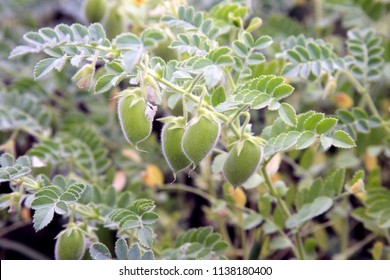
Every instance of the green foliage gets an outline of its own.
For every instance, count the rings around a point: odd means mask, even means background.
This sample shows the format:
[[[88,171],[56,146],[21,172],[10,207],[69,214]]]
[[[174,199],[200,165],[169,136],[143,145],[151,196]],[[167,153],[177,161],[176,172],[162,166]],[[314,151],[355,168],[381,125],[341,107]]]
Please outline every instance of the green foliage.
[[[389,205],[390,199],[390,190],[380,187],[375,188],[371,188],[367,190],[367,199],[364,204],[367,206],[366,213],[375,220],[377,225],[381,228],[387,229],[390,228],[390,209]]]
[[[324,72],[331,76],[336,71],[346,69],[349,62],[347,58],[344,59],[337,56],[337,55],[333,50],[333,46],[320,39],[305,38],[302,34],[297,37],[293,36],[288,38],[287,40],[281,43],[283,53],[281,55],[287,59],[289,63],[286,64],[283,70],[283,74],[287,77],[293,79],[303,79],[303,80],[319,78]]]
[[[341,122],[340,128],[346,131],[355,138],[357,138],[357,133],[361,133],[366,134],[370,132],[372,128],[377,128],[381,126],[381,122],[380,117],[374,115],[370,117],[365,111],[358,107],[356,107],[349,110],[341,109],[336,112],[338,118]]]
[[[327,211],[332,207],[333,203],[332,199],[328,197],[318,196],[312,203],[308,203],[302,206],[302,208],[295,214],[290,217],[286,222],[286,227],[288,228],[292,228],[300,226],[301,224],[314,218],[315,217],[320,215]]]
[[[202,228],[195,228],[188,231],[179,235],[176,241],[174,248],[166,250],[162,253],[163,258],[168,259],[177,259],[181,260],[192,259],[224,259],[224,254],[229,247],[229,245],[224,241],[222,241],[221,235],[217,233],[213,233],[212,227],[204,227]]]
[[[295,200],[295,204],[298,209],[302,209],[305,205],[309,205],[313,204],[315,200],[319,197],[324,197],[333,198],[341,193],[343,189],[345,180],[345,169],[340,169],[331,172],[326,175],[324,179],[320,178],[314,180],[310,186],[300,189],[296,195]]]
[[[29,174],[31,171],[31,163],[29,158],[25,156],[18,157],[15,162],[15,158],[10,154],[6,153],[1,155],[0,160],[1,167],[0,168],[0,182],[3,182],[12,181],[25,176]]]
[[[52,113],[47,106],[39,104],[39,99],[32,94],[20,94],[15,92],[13,93],[0,93],[0,131],[7,131],[22,130],[33,135],[46,135],[50,133],[50,126],[52,119]]]
[[[313,10],[285,1],[223,1],[206,10],[196,11],[194,7],[171,1],[156,1],[137,4],[122,0],[106,7],[100,0],[98,14],[92,13],[90,0],[84,7],[85,16],[92,24],[50,22],[51,29],[42,21],[27,26],[16,16],[14,23],[23,26],[22,31],[6,22],[0,29],[1,45],[14,61],[1,64],[0,95],[0,159],[0,182],[6,186],[0,197],[0,208],[17,215],[11,216],[4,211],[5,225],[11,224],[20,217],[26,221],[26,209],[33,209],[33,225],[36,231],[43,229],[56,218],[67,227],[59,234],[57,258],[83,258],[87,243],[91,259],[141,260],[146,259],[249,259],[284,258],[355,258],[370,240],[390,240],[389,191],[384,187],[388,182],[387,160],[390,154],[390,130],[388,113],[389,63],[384,46],[389,46],[387,1],[313,1]],[[363,234],[350,235],[348,231],[359,223],[366,228]],[[205,227],[194,228],[190,217],[197,217]],[[71,248],[67,233],[78,239],[76,248]],[[21,33],[25,42],[23,46],[15,46]],[[161,132],[154,115],[165,124]],[[339,102],[339,96],[349,97],[348,102]],[[347,30],[340,32],[338,18]],[[359,239],[361,235],[369,235],[369,241]],[[28,32],[32,26],[38,26],[38,31]],[[385,258],[375,250],[375,258]],[[25,65],[36,63],[34,70]],[[174,194],[185,191],[187,195]]]
[[[284,98],[288,97],[293,92],[294,88],[290,85],[285,83],[285,79],[283,77],[272,75],[264,75],[241,84],[229,98],[224,102],[219,104],[216,108],[219,112],[223,112],[235,110],[245,107],[249,107],[258,110],[267,107],[271,110],[278,110],[281,105],[279,101]]]
[[[121,238],[116,241],[115,248],[115,253],[118,260],[155,260],[154,253],[150,250],[142,251],[141,247],[135,242],[129,249],[129,247],[124,238]],[[91,257],[96,260],[107,260],[113,258],[108,248],[104,244],[100,243],[93,243],[89,250]]]
[[[281,118],[276,119],[272,125],[265,128],[263,131],[262,137],[268,141],[264,148],[265,155],[271,155],[280,151],[295,149],[299,150],[308,148],[315,143],[319,142],[324,150],[328,150],[332,145],[339,148],[350,148],[355,146],[355,142],[348,134],[341,130],[337,130],[337,119],[328,117],[325,117],[323,113],[318,113],[311,111],[295,116],[291,110],[290,116],[291,120],[286,117],[285,115],[286,121]]]
[[[44,187],[37,192],[35,194],[31,204],[31,208],[35,210],[33,223],[36,231],[40,230],[45,227],[51,222],[53,218],[55,213],[62,215],[65,215],[70,213],[69,205],[73,203],[78,201],[81,197],[87,186],[81,184],[75,183],[71,181],[64,185],[49,185]]]
[[[200,12],[195,12],[193,7],[186,7],[180,6],[177,11],[178,17],[168,16],[161,17],[161,21],[171,27],[183,29],[183,31],[188,32],[198,32],[204,36],[211,40],[215,39],[219,35],[220,29],[217,27],[215,27],[213,21],[210,19],[204,19],[204,13]]]
[[[59,137],[55,139],[47,139],[43,141],[29,150],[28,154],[39,158],[44,164],[59,165],[63,164],[71,166],[82,174],[96,181],[100,178],[104,177],[106,172],[110,165],[110,160],[106,157],[108,152],[98,134],[93,129],[81,126],[80,127],[69,132],[65,131],[57,136]]]
[[[348,33],[348,50],[353,56],[354,60],[351,66],[351,70],[357,79],[362,80],[364,84],[368,82],[377,81],[380,77],[381,73],[381,69],[383,65],[383,60],[382,58],[384,50],[381,44],[381,38],[375,34],[372,30],[350,30]]]
[[[154,201],[145,199],[137,200],[128,207],[126,209],[120,208],[115,209],[111,214],[110,212],[109,218],[113,225],[121,230],[138,229],[137,237],[139,241],[144,247],[149,248],[153,247],[154,237],[154,233],[152,229],[149,225],[154,224],[159,218],[158,214],[152,210],[155,208]]]

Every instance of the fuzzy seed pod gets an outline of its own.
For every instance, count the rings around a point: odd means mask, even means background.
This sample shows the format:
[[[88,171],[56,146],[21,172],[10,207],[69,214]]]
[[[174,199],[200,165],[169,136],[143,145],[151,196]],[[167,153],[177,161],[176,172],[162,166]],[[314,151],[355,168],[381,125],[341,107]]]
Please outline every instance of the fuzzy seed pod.
[[[80,260],[84,256],[86,244],[85,236],[81,230],[77,228],[69,228],[71,229],[66,229],[61,232],[57,237],[55,248],[55,258],[58,260]]]
[[[101,21],[105,13],[106,7],[106,0],[86,0],[85,3],[84,8],[86,17],[90,23],[99,22]]]
[[[150,108],[142,98],[134,94],[130,94],[119,99],[118,106],[118,113],[120,124],[122,131],[128,142],[136,146],[150,135],[152,130],[152,123],[155,112]]]
[[[161,136],[162,146],[162,150],[165,158],[169,166],[175,174],[179,171],[188,167],[192,163],[183,152],[181,144],[183,137],[185,131],[184,126],[179,125],[174,122],[170,122],[165,124],[162,130]]]
[[[203,113],[193,119],[186,128],[183,136],[182,143],[182,148],[186,156],[190,159],[194,166],[194,167],[198,165],[202,159],[208,155],[212,151],[216,144],[219,137],[220,129],[220,123],[216,120],[214,116],[209,114]]]
[[[223,173],[227,181],[235,187],[239,186],[246,182],[254,173],[258,167],[260,162],[261,156],[261,150],[260,146],[255,144],[253,141],[247,139],[236,143],[230,151],[226,160],[223,166]]]
[[[124,19],[123,17],[116,7],[112,7],[109,12],[105,22],[105,26],[106,34],[108,39],[112,39],[123,32],[124,30]]]

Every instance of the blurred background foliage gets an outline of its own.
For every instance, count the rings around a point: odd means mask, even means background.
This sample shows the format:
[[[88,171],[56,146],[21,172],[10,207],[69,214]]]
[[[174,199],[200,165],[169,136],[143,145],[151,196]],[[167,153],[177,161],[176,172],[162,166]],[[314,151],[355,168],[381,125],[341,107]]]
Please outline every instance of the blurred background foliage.
[[[209,183],[211,162],[204,161],[191,177],[181,174],[174,185],[168,185],[163,192],[161,186],[174,180],[162,156],[159,141],[161,125],[156,121],[153,134],[144,145],[148,146],[149,153],[141,153],[126,143],[118,126],[115,101],[112,97],[121,90],[120,86],[105,94],[91,96],[87,90],[79,89],[70,79],[76,70],[68,65],[61,73],[54,72],[41,81],[31,79],[34,65],[42,54],[22,57],[12,61],[8,59],[11,50],[19,44],[24,33],[46,26],[53,27],[59,23],[76,23],[89,24],[82,0],[1,0],[0,5],[0,134],[1,152],[9,152],[17,157],[26,154],[33,156],[33,172],[50,176],[76,170],[72,175],[94,183],[104,190],[113,185],[117,191],[129,190],[135,198],[150,198],[156,201],[161,219],[157,227],[160,249],[169,248],[179,233],[188,228],[211,225],[224,230],[223,235],[232,240],[232,245],[239,247],[241,231],[224,211],[210,205],[208,200],[190,192],[174,191],[174,187],[184,184],[206,190]],[[198,10],[204,10],[217,18],[221,27],[236,20],[223,10],[225,3],[247,4],[250,8],[250,17],[260,17],[263,23],[253,36],[270,35],[276,42],[268,52],[275,55],[281,51],[280,43],[292,35],[319,38],[332,43],[337,53],[348,53],[346,44],[347,30],[354,28],[371,28],[381,35],[385,63],[380,78],[370,90],[379,110],[388,121],[390,102],[390,0],[276,0],[188,1]],[[350,128],[355,133],[357,148],[353,150],[332,150],[326,154],[314,148],[292,152],[275,163],[274,181],[282,178],[285,183],[280,188],[308,185],[330,168],[347,168],[347,179],[360,170],[366,173],[347,183],[354,187],[361,177],[365,187],[380,185],[390,189],[390,142],[382,128],[364,129],[364,125]],[[390,255],[388,230],[384,232],[370,219],[354,212],[349,219],[352,209],[361,207],[361,198],[358,194],[342,201],[326,215],[304,229],[307,235],[305,248],[318,258],[352,258],[356,259],[385,258]],[[30,258],[34,259],[53,258],[54,238],[61,229],[63,221],[58,217],[47,229],[36,234],[31,225],[31,211],[26,209],[15,209],[17,216],[2,210],[0,224],[0,257],[10,259]],[[138,34],[147,26],[158,24],[158,19],[169,4],[159,0],[107,0],[104,13],[96,19],[104,25],[109,39],[128,31]],[[297,91],[289,100],[300,113],[310,109],[332,114],[338,109],[348,110],[359,105],[359,99],[350,83],[345,81],[338,84],[334,94],[324,97],[327,83],[293,81]],[[256,241],[252,246],[257,248],[253,257],[281,259],[291,257],[284,240],[273,238],[261,231],[253,231],[248,238]],[[255,208],[262,192],[262,187],[245,191],[224,186],[215,190],[215,195],[238,206]],[[283,66],[281,59],[277,58],[252,67],[253,75],[280,74]],[[89,152],[95,153],[98,169],[93,175],[84,174],[78,163]],[[68,143],[75,139],[84,144],[58,158],[55,143]],[[155,54],[167,60],[177,57],[175,51],[167,48],[170,38],[155,50]],[[258,133],[267,125],[263,111],[258,111],[252,116],[254,131]],[[98,231],[99,239],[112,248],[116,240],[113,232],[101,227]],[[228,257],[242,258],[242,251],[229,251]],[[7,184],[2,184],[0,192],[9,192]],[[165,112],[159,110],[157,117],[163,117]],[[42,153],[46,154],[45,162],[39,157]],[[335,255],[342,246],[343,255]],[[289,192],[286,197],[287,202],[293,194]],[[229,41],[228,34],[222,40]],[[221,182],[221,177],[212,179]],[[181,0],[171,0],[177,4]]]

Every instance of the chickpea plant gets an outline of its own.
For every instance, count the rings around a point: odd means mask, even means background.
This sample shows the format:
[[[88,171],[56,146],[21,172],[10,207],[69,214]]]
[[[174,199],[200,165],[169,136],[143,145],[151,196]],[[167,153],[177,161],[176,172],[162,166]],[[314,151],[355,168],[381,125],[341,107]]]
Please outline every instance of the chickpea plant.
[[[118,239],[115,246],[115,257],[119,259],[167,259],[266,258],[276,251],[287,249],[297,259],[317,258],[315,246],[322,248],[326,233],[317,217],[324,215],[335,224],[343,219],[332,207],[339,209],[352,196],[357,196],[362,206],[347,215],[368,226],[379,238],[389,238],[390,217],[389,190],[379,187],[364,189],[364,170],[354,174],[344,168],[325,168],[311,173],[307,171],[313,163],[315,155],[355,148],[358,135],[368,133],[372,129],[380,129],[389,140],[389,122],[381,116],[369,93],[370,86],[379,79],[384,61],[380,36],[369,29],[352,29],[348,32],[347,55],[340,55],[329,42],[300,35],[286,38],[275,44],[271,34],[256,36],[262,28],[262,19],[251,16],[251,10],[240,2],[216,4],[209,12],[196,11],[193,7],[168,1],[160,9],[159,20],[134,33],[121,31],[117,36],[107,36],[101,23],[93,23],[88,26],[60,24],[53,28],[46,27],[24,35],[25,44],[12,49],[10,59],[29,54],[44,53],[48,57],[39,61],[34,68],[34,79],[41,79],[54,70],[61,72],[68,63],[79,70],[71,78],[81,88],[87,88],[94,94],[88,98],[92,104],[97,96],[118,89],[115,97],[120,128],[126,141],[141,153],[154,153],[147,144],[157,122],[164,124],[159,137],[163,156],[171,171],[174,183],[165,185],[158,191],[187,191],[203,196],[210,204],[208,217],[214,217],[213,226],[192,229],[181,234],[170,248],[158,247],[159,235],[156,229],[159,222],[159,210],[151,198],[134,198],[129,190],[118,193],[111,187],[100,187],[109,168],[108,152],[94,130],[84,126],[76,133],[61,134],[60,139],[37,136],[40,140],[26,155],[16,159],[10,154],[1,155],[0,182],[10,182],[13,192],[1,195],[1,208],[16,212],[23,206],[34,210],[33,227],[39,232],[51,222],[55,213],[68,219],[67,227],[57,235],[55,254],[56,259],[82,259],[87,249],[93,259],[114,259],[107,246],[100,241],[96,233],[98,226],[117,231]],[[342,84],[352,87],[359,95],[362,106],[326,114],[298,106],[294,100],[294,87],[302,88],[309,84],[326,99],[334,96],[336,88]],[[76,159],[75,172],[71,167],[53,177],[32,173],[30,160],[33,156],[53,165]],[[86,3],[86,17],[93,22],[103,20],[106,1],[90,1]],[[302,180],[297,183],[286,182],[276,173],[282,160],[291,165]],[[175,51],[176,59],[166,59],[157,55],[155,50],[168,41],[166,52]],[[226,225],[238,228],[234,233],[242,239],[233,243]],[[194,188],[183,185],[183,173],[194,179]],[[39,131],[28,125],[22,128],[36,136]],[[30,121],[20,110],[11,116]],[[340,258],[348,258],[348,243],[341,253]],[[341,225],[335,230],[341,237],[345,232]],[[204,179],[209,188],[195,186]],[[95,12],[91,9],[94,4],[101,8]],[[265,116],[265,121],[259,122],[260,116]],[[0,116],[8,113],[1,109]]]

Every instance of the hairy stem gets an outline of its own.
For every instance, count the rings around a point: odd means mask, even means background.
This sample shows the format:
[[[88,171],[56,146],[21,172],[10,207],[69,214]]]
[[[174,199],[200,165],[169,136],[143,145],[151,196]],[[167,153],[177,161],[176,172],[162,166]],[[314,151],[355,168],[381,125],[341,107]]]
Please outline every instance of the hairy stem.
[[[199,104],[201,98],[195,95],[191,94],[186,90],[178,86],[163,78],[158,75],[153,71],[142,65],[139,65],[141,69],[146,72],[156,80],[161,83],[179,93],[184,95],[189,99]],[[209,110],[221,120],[229,125],[229,127],[238,138],[240,135],[239,129],[232,123],[230,123],[230,118],[216,111],[214,107],[209,104],[205,103],[202,105]]]
[[[278,204],[280,205],[283,212],[286,218],[287,218],[291,217],[291,213],[283,199],[280,197],[275,188],[266,170],[266,165],[263,165],[262,169],[262,173],[265,180],[265,183],[271,194],[273,196],[277,199]],[[297,251],[293,250],[294,254],[296,254],[296,257],[300,259],[305,259],[305,255],[303,243],[302,239],[300,235],[299,229],[298,228],[296,233],[294,233],[294,238],[298,249]]]

